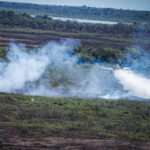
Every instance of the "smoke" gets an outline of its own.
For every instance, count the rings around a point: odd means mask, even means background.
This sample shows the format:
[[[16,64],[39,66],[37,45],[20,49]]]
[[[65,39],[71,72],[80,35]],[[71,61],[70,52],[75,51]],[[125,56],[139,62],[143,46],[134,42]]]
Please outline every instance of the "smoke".
[[[48,96],[82,97],[87,98],[102,98],[111,99],[130,98],[134,97],[145,98],[150,98],[150,79],[144,76],[148,73],[144,72],[145,68],[144,68],[139,71],[139,67],[132,65],[135,64],[130,62],[129,70],[124,69],[125,65],[120,68],[111,64],[95,63],[96,64],[84,63],[79,63],[80,58],[74,54],[74,49],[79,45],[79,41],[68,40],[58,42],[51,42],[39,48],[27,49],[24,45],[12,43],[9,46],[6,58],[0,61],[0,92],[16,93],[20,93],[33,95]],[[150,61],[144,63],[144,67],[148,62]],[[141,71],[144,74],[140,75]]]
[[[120,69],[119,69],[115,71],[115,75],[116,77],[123,86],[124,90],[129,90],[131,95],[147,99],[150,98],[150,79],[147,78],[130,70]]]
[[[7,62],[1,62],[0,64],[1,68],[0,83],[0,90],[4,92],[11,92],[24,88],[25,84],[28,82],[33,82],[39,79],[44,72],[48,64],[49,63],[48,58],[44,53],[45,52],[39,52],[31,54],[24,51],[24,47],[15,45],[16,44],[11,44],[10,47],[10,51],[7,56]]]

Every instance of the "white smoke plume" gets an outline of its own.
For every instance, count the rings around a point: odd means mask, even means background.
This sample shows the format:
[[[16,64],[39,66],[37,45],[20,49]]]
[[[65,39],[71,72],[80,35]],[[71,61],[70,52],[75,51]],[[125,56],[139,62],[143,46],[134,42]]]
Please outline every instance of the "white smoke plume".
[[[28,49],[24,45],[14,44],[15,43],[10,44],[8,53],[6,58],[0,61],[0,92],[19,93],[35,95],[46,96],[59,96],[74,97],[98,98],[115,99],[135,97],[144,98],[150,98],[150,93],[148,89],[150,89],[150,80],[131,71],[115,67],[109,64],[105,65],[100,63],[91,64],[87,63],[79,64],[79,57],[73,53],[74,48],[78,45],[78,41],[68,40],[57,43],[55,42],[51,42],[40,48]]]
[[[0,91],[9,92],[21,89],[24,87],[27,82],[33,82],[39,79],[44,72],[49,62],[48,63],[48,58],[44,53],[38,52],[33,54],[29,54],[23,50],[23,47],[15,45],[16,44],[11,44],[10,47],[10,51],[7,56],[8,62],[1,62],[1,66],[0,85]]]
[[[115,71],[115,75],[116,77],[122,85],[124,89],[125,90],[131,91],[130,92],[131,95],[147,99],[150,98],[150,79],[147,78],[134,72],[130,70],[120,69],[119,69]]]

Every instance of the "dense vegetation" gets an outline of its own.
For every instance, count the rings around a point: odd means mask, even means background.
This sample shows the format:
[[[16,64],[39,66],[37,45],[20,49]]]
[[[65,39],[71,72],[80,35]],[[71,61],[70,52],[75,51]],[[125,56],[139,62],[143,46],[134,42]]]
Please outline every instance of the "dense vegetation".
[[[121,100],[117,101],[105,100],[85,100],[74,98],[50,98],[42,97],[24,96],[8,94],[0,94],[0,130],[5,132],[5,134],[11,130],[12,130],[16,133],[14,134],[28,137],[28,136],[32,137],[36,136],[40,137],[51,136],[76,137],[88,138],[106,138],[132,140],[150,141],[150,105],[149,103],[133,101]]]
[[[28,12],[32,14],[45,14],[55,16],[60,16],[71,17],[92,19],[103,20],[111,20],[121,22],[149,22],[150,20],[150,12],[148,11],[143,11],[125,10],[119,9],[101,8],[95,8],[83,6],[83,7],[56,6],[52,5],[51,6],[45,5],[28,4],[24,3],[16,3],[0,2],[0,8],[3,9],[11,9],[23,12]]]

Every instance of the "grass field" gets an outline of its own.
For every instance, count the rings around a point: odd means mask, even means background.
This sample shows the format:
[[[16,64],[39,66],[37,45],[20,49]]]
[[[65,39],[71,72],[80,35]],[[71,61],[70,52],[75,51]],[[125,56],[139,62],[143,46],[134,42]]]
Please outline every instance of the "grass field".
[[[133,101],[123,100],[106,100],[98,99],[93,100],[91,99],[85,100],[77,98],[56,98],[26,96],[20,95],[8,94],[0,93],[0,146],[2,150],[18,150],[22,149],[27,150],[74,150],[127,150],[135,149],[140,150],[149,150],[150,142],[150,103],[144,102]]]
[[[142,141],[150,141],[150,104],[145,102],[122,100],[113,101],[111,100],[85,100],[74,98],[55,98],[37,97],[16,95],[6,94],[0,94],[0,129],[7,131],[7,129],[11,129],[21,136],[30,137],[38,136],[42,137],[49,136],[55,136],[88,138],[117,139],[133,140]]]
[[[79,33],[60,32],[56,31],[49,31],[51,30],[46,31],[34,29],[26,28],[10,28],[4,27],[6,28],[1,27],[0,30],[1,46],[3,45],[7,45],[8,42],[13,39],[19,42],[22,42],[27,44],[28,45],[38,45],[41,43],[52,40],[56,40],[64,38],[67,38],[80,39],[82,44],[85,46],[92,46],[93,48],[94,44],[96,47],[100,46],[100,47],[108,45],[108,46],[110,45],[113,47],[122,47],[132,42],[132,37],[128,37],[124,38],[123,35],[120,35],[116,34],[115,36],[110,34],[96,34],[83,32]],[[96,44],[97,44],[99,45],[95,45]]]

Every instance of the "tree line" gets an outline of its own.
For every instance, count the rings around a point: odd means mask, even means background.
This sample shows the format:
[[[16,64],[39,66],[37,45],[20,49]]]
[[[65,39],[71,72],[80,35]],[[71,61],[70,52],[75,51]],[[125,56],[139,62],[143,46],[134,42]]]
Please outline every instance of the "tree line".
[[[144,11],[126,10],[121,9],[103,8],[97,8],[84,6],[80,7],[66,6],[46,5],[29,4],[25,3],[16,3],[4,2],[0,2],[0,8],[3,9],[11,9],[23,12],[28,12],[32,14],[44,14],[56,16],[60,16],[80,18],[92,19],[103,20],[107,20],[121,22],[150,22],[150,11]]]
[[[13,27],[17,26],[18,27],[23,27],[37,29],[48,30],[52,30],[64,32],[81,32],[96,33],[123,34],[128,35],[133,33],[136,29],[136,25],[130,24],[121,24],[121,23],[114,25],[96,24],[81,23],[69,21],[66,21],[66,22],[58,20],[54,20],[46,15],[40,16],[38,15],[34,17],[26,13],[18,13],[11,10],[1,10],[0,13],[0,24],[4,26],[8,26]],[[146,29],[147,33],[148,32],[150,31],[150,28],[147,24]]]

